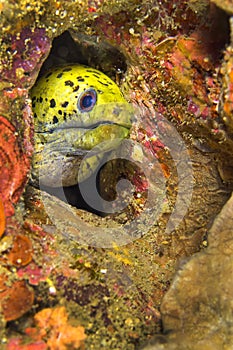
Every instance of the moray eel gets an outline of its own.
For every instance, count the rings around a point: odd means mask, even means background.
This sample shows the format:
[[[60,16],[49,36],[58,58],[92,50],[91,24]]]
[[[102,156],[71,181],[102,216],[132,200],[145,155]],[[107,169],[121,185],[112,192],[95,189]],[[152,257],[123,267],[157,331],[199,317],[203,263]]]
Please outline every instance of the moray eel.
[[[132,107],[125,99],[117,85],[107,76],[96,69],[76,64],[70,64],[65,66],[57,67],[49,71],[37,81],[31,91],[32,107],[34,116],[35,144],[35,149],[32,162],[32,181],[37,187],[40,183],[50,187],[71,186],[83,181],[92,174],[105,154],[118,146],[121,140],[128,137],[133,116]],[[96,153],[90,152],[97,144]],[[80,168],[80,163],[85,156],[85,160]],[[92,155],[88,158],[88,152]]]

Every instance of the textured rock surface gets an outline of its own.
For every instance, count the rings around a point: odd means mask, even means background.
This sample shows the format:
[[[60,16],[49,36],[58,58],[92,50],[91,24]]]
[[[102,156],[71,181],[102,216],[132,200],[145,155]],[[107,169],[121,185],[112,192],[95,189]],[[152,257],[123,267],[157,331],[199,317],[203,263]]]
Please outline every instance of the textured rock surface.
[[[233,195],[225,205],[220,213],[215,220],[210,230],[208,238],[208,246],[205,251],[194,256],[179,269],[173,282],[171,287],[165,296],[161,306],[161,310],[164,332],[169,334],[169,335],[155,341],[153,345],[147,347],[144,349],[191,349],[195,350],[208,349],[231,349],[233,342],[232,315],[232,292],[233,256],[232,225]]]
[[[16,311],[20,309],[20,301],[16,302],[8,315],[2,301],[1,335],[2,343],[17,344],[19,350],[25,341],[33,349],[39,341],[40,350],[46,347],[46,332],[35,335],[27,328],[35,325],[35,315],[44,310],[64,306],[71,320],[68,324],[71,330],[80,325],[85,329],[87,349],[136,349],[156,333],[160,334],[154,348],[182,349],[177,344],[192,349],[193,341],[204,348],[219,349],[231,342],[231,331],[226,335],[224,322],[219,325],[219,309],[231,321],[228,306],[228,292],[224,283],[231,278],[230,260],[230,243],[223,258],[224,264],[218,265],[222,253],[224,238],[217,231],[221,220],[227,225],[230,219],[224,210],[212,229],[207,250],[197,255],[181,268],[162,305],[162,320],[159,306],[170,285],[178,266],[190,256],[205,247],[208,229],[230,195],[232,187],[232,131],[231,127],[232,61],[228,15],[207,0],[193,1],[84,1],[24,1],[2,1],[0,5],[1,23],[0,76],[0,108],[3,131],[0,141],[0,159],[6,181],[1,180],[0,189],[6,217],[6,230],[0,241],[1,259],[1,280],[6,292],[11,296],[18,282],[30,295],[31,304],[22,312],[31,311],[22,317]],[[102,70],[118,83],[125,95],[135,108],[135,119],[130,140],[134,146],[125,146],[124,153],[138,168],[124,161],[113,161],[101,170],[100,190],[107,198],[114,199],[115,185],[120,177],[131,179],[135,187],[131,204],[124,212],[102,217],[74,208],[56,198],[27,186],[24,191],[29,174],[33,135],[31,104],[28,92],[34,83],[47,56],[42,72],[52,65],[72,61],[88,64]],[[122,246],[117,239],[133,221],[138,227],[142,237],[133,240],[134,232],[130,232],[130,243]],[[104,234],[107,229],[110,239],[105,248],[94,244],[100,232]],[[165,331],[172,332],[166,336],[162,335],[161,319]],[[6,320],[17,320],[7,326]],[[217,272],[214,279],[214,261]],[[196,327],[199,321],[203,329]],[[202,263],[209,265],[209,271]],[[26,253],[22,255],[26,243]],[[149,168],[151,172],[143,174]]]

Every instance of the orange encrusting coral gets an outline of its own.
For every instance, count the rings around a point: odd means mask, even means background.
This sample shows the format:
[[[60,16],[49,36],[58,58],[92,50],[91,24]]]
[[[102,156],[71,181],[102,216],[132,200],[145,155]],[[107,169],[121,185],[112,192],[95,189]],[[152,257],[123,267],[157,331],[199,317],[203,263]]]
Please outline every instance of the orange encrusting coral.
[[[227,63],[225,64],[224,69],[222,67],[222,72],[224,75],[223,84],[224,82],[223,88],[224,86],[223,101],[223,110],[225,114],[225,116],[224,121],[228,124],[231,119],[231,117],[233,109],[233,73],[232,62],[232,58],[229,51],[228,56],[228,58],[226,54],[226,60],[228,59]]]
[[[0,295],[0,300],[1,310],[6,321],[10,321],[15,320],[31,309],[34,301],[34,292],[32,288],[28,287],[25,281],[14,281],[9,287],[9,280],[5,273],[0,276],[0,284],[1,288]]]
[[[13,246],[8,254],[8,259],[13,265],[20,266],[24,266],[30,263],[32,259],[33,252],[31,240],[26,236],[24,235],[18,235],[14,237]]]
[[[60,307],[48,308],[42,310],[35,314],[34,318],[37,327],[27,327],[24,331],[28,338],[27,340],[27,344],[24,344],[22,337],[11,338],[7,346],[7,350],[46,350],[44,349],[53,350],[84,349],[84,341],[86,338],[83,327],[81,326],[74,327],[68,323],[68,317],[67,312],[64,306]]]
[[[0,177],[0,194],[4,204],[6,217],[14,215],[14,208],[13,204],[17,202],[23,190],[25,184],[27,180],[27,174],[29,170],[30,164],[29,160],[27,155],[22,153],[22,151],[19,146],[19,141],[17,137],[17,130],[7,119],[0,115],[0,166],[1,170]]]
[[[68,323],[68,316],[65,307],[60,307],[43,309],[34,316],[36,322],[39,329],[39,334],[37,334],[37,339],[46,340],[47,345],[49,350],[67,350],[71,345],[73,349],[85,348],[83,342],[86,338],[83,327],[81,326],[74,327]],[[29,329],[29,333],[33,334],[33,328]]]
[[[5,218],[5,213],[3,204],[1,198],[0,199],[0,237],[2,236],[5,230],[5,223],[6,225]]]

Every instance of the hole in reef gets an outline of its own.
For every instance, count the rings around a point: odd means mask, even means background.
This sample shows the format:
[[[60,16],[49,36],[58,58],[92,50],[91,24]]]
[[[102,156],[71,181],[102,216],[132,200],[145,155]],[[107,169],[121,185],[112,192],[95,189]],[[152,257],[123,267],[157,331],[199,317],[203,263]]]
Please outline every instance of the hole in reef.
[[[96,210],[86,202],[81,193],[79,184],[67,187],[51,187],[43,185],[41,189],[51,194],[77,208],[89,211],[100,216],[104,216],[103,213],[104,208],[102,208],[101,203],[98,203],[98,208],[99,206],[100,210]],[[91,181],[93,184],[94,183],[96,187],[98,192],[99,192],[99,182],[100,178],[99,175],[99,171],[96,177],[93,181]],[[89,178],[83,182],[87,182],[81,185],[85,186],[89,186],[90,180],[90,178]]]
[[[142,210],[141,203],[146,203],[148,195],[147,180],[146,175],[138,165],[127,159],[115,158],[117,159],[107,160],[98,171],[93,174],[80,184],[67,187],[59,187],[55,188],[43,185],[39,187],[40,189],[49,193],[68,203],[77,208],[85,210],[103,217],[111,215],[111,218],[115,220],[119,223],[123,223],[131,221],[135,216],[136,212],[140,212]],[[140,199],[138,203],[137,198],[139,193]],[[159,184],[160,180],[158,176],[157,182],[158,180],[157,186]],[[108,206],[107,202],[111,202],[112,203]]]
[[[39,75],[39,77],[52,67],[70,63],[77,63],[90,66],[101,71],[114,80],[126,71],[127,67],[125,56],[115,47],[106,42],[100,40],[95,36],[90,36],[81,33],[77,33],[73,30],[67,30],[53,40],[51,51],[41,68]]]
[[[89,36],[84,34],[78,33],[73,30],[67,30],[53,40],[51,50],[47,58],[44,62],[39,73],[38,78],[45,74],[50,68],[71,63],[77,63],[95,68],[101,71],[110,77],[114,81],[119,81],[126,70],[127,69],[126,60],[123,54],[115,47],[106,42],[100,40],[95,36]],[[101,216],[103,216],[104,211],[98,211],[89,206],[83,198],[81,194],[79,184],[69,187],[55,188],[42,185],[41,189],[59,198],[80,209],[83,209]],[[98,174],[95,179],[97,191],[99,188],[100,177]]]

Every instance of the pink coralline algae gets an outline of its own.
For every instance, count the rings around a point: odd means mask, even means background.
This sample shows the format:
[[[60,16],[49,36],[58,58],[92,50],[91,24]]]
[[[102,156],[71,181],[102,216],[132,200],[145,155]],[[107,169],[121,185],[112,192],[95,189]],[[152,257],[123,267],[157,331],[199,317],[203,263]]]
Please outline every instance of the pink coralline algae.
[[[28,87],[32,82],[32,77],[37,77],[40,61],[42,65],[43,60],[49,52],[50,45],[50,41],[46,35],[44,29],[36,28],[34,31],[28,28],[24,28],[20,34],[16,34],[7,36],[2,40],[2,45],[4,45],[6,51],[5,55],[2,59],[2,63],[3,67],[0,73],[1,75],[1,81],[7,81],[7,83],[11,83],[17,85],[17,87]],[[13,57],[11,62],[7,59],[7,55]]]

